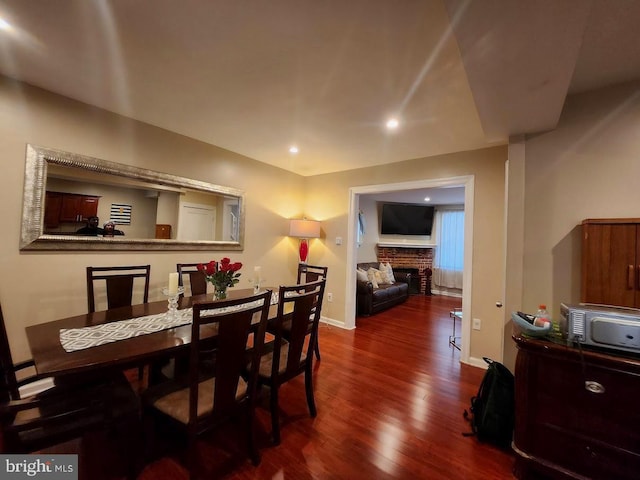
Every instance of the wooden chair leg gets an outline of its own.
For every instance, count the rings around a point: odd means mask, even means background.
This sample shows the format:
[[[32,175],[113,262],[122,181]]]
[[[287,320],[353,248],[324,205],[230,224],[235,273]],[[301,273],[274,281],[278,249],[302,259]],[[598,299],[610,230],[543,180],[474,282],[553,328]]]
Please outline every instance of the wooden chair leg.
[[[140,418],[135,418],[131,423],[135,422],[134,431],[133,433],[130,432],[129,436],[124,440],[127,457],[127,461],[126,480],[135,480],[143,469],[145,463],[144,454],[145,456],[144,447],[143,426]]]
[[[322,360],[321,359],[319,348],[319,341],[318,343],[317,339],[314,347],[315,355],[318,361]]]
[[[311,362],[309,362],[308,366],[305,371],[305,388],[307,400],[308,405],[311,417],[316,418],[317,413],[314,396],[313,387],[312,373]]]
[[[98,447],[99,452],[107,448],[115,455],[119,463],[123,465],[122,475],[128,480],[135,480],[144,467],[144,461],[142,447],[143,446],[142,427],[141,421],[137,414],[132,413],[122,418],[107,420],[104,430],[98,433],[99,442]],[[88,438],[91,445],[92,434],[82,438]],[[93,451],[93,447],[88,447],[89,451]]]
[[[197,446],[197,440],[195,432],[189,432],[187,446],[188,444],[187,459],[187,467],[189,474],[189,479],[193,479],[197,478],[196,472],[197,468],[198,457]]]
[[[271,385],[270,388],[271,389],[270,396],[270,405],[272,425],[272,432],[273,440],[275,445],[279,445],[281,440],[280,436],[279,419],[278,392],[278,387],[275,385]]]
[[[254,421],[255,415],[254,410],[254,406],[250,406],[250,411],[246,417],[247,427],[247,438],[249,455],[254,466],[259,466],[261,459],[260,454],[255,442]]]

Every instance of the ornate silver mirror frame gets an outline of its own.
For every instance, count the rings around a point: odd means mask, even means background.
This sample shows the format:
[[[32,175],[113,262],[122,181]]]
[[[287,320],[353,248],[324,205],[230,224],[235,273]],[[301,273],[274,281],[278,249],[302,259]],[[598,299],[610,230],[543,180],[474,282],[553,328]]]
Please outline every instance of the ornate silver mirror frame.
[[[27,144],[20,249],[25,250],[229,250],[234,251],[243,250],[244,240],[245,199],[243,191],[199,181],[86,156],[31,145]],[[44,232],[44,219],[48,172],[50,166],[68,167],[78,170],[78,174],[104,174],[124,178],[133,183],[164,186],[173,189],[192,192],[196,194],[213,194],[233,201],[235,205],[232,240],[188,240],[145,238],[129,238],[125,236],[103,237],[90,237],[72,234],[49,234]]]

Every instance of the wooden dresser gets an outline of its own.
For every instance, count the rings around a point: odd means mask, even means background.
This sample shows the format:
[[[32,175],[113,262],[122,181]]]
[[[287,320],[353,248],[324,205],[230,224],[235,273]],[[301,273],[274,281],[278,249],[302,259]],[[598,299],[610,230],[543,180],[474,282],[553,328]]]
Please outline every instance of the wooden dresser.
[[[546,340],[526,338],[515,332],[513,336],[518,348],[515,373],[516,389],[516,421],[513,445],[516,456],[515,474],[518,479],[640,479],[640,355],[624,355],[576,348]],[[588,384],[590,391],[584,382],[596,382]]]

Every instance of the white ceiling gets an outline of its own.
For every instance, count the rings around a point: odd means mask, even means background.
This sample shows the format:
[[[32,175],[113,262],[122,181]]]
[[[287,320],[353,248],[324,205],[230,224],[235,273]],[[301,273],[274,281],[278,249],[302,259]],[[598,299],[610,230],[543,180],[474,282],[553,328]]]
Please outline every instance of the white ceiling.
[[[14,29],[0,32],[0,73],[31,84],[307,176],[478,148],[506,142],[509,136],[554,128],[567,94],[640,78],[640,1],[630,0],[401,0],[240,0],[57,0],[0,0],[0,14]],[[383,127],[390,114],[399,116],[402,126],[392,134]],[[301,150],[295,157],[286,150],[293,143]]]

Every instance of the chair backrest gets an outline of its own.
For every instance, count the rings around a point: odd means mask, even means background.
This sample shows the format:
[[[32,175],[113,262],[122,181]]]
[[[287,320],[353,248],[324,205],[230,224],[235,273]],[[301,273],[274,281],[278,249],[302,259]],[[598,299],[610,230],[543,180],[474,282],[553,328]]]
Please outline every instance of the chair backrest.
[[[178,263],[176,267],[178,274],[178,285],[185,287],[183,275],[188,275],[191,293],[191,296],[206,294],[207,292],[207,283],[205,275],[197,269],[199,263]],[[204,265],[206,265],[205,261]]]
[[[299,263],[298,265],[297,280],[296,280],[298,284],[305,283],[314,282],[321,279],[325,279],[326,281],[327,275],[328,267],[310,265]]]
[[[265,292],[247,298],[210,302],[196,302],[193,306],[193,316],[189,371],[189,427],[198,429],[208,422],[234,411],[242,404],[255,399],[258,372],[264,341],[272,291]],[[210,415],[205,418],[198,418],[198,393],[205,365],[214,365],[213,370],[215,391]],[[247,387],[243,394],[238,394],[238,386],[248,367],[250,369],[246,378]],[[206,340],[213,328],[217,328],[215,348],[211,350],[211,343]]]
[[[280,382],[286,381],[302,372],[306,363],[312,361],[312,351],[317,340],[318,325],[321,314],[322,302],[326,280],[322,279],[316,281],[292,286],[280,286],[279,292],[277,318],[273,323],[273,331],[275,335],[272,371],[272,378],[278,378]],[[283,371],[280,365],[281,357],[280,353],[285,335],[285,323],[290,320],[290,325],[287,329],[286,336],[288,344],[287,366]]]
[[[106,285],[107,308],[110,309],[132,305],[135,278],[142,278],[144,283],[143,298],[143,303],[148,303],[150,271],[150,265],[142,265],[140,266],[91,267],[86,268],[87,282],[87,287],[88,309],[89,313],[95,312],[95,303],[94,282],[104,280]]]
[[[11,400],[15,400],[19,399],[18,385],[15,372],[4,321],[1,305],[0,306],[0,401],[5,402]]]

